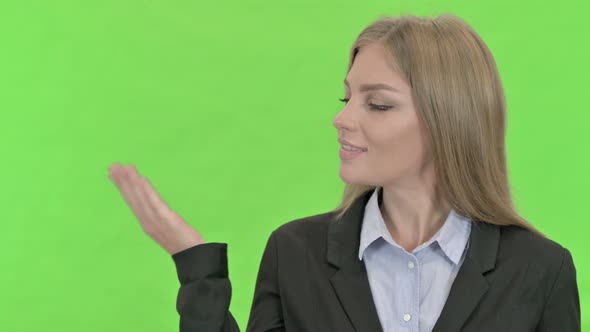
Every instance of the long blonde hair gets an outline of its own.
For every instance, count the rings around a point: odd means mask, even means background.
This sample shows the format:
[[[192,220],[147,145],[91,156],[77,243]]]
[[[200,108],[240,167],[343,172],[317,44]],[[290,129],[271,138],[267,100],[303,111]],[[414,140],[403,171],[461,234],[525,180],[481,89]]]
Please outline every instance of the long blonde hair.
[[[433,153],[436,177],[436,197],[445,197],[455,211],[471,219],[497,225],[517,225],[544,237],[547,237],[518,214],[513,204],[508,180],[505,145],[506,115],[505,97],[494,58],[486,45],[476,32],[463,20],[451,14],[444,14],[434,18],[405,15],[396,17],[382,16],[369,25],[359,34],[350,51],[348,68],[349,72],[359,48],[374,42],[381,42],[387,49],[391,66],[410,86],[416,110],[426,126]],[[366,185],[346,184],[341,201],[334,211],[339,219],[361,195],[377,187]]]

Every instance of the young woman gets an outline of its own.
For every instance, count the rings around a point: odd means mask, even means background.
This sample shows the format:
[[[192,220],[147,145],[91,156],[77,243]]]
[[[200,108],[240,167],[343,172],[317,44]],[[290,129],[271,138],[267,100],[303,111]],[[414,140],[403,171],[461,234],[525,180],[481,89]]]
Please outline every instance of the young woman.
[[[346,184],[341,204],[333,211],[291,221],[275,229],[269,237],[260,264],[247,332],[279,331],[302,332],[308,331],[369,332],[383,331],[446,332],[519,331],[580,331],[580,308],[575,266],[570,251],[546,237],[515,212],[509,188],[505,151],[505,99],[496,64],[486,44],[468,24],[451,14],[428,18],[409,16],[379,18],[363,30],[352,47],[345,85],[344,107],[333,122],[342,146],[340,176]],[[114,163],[109,174],[140,221],[144,231],[173,256],[181,286],[177,301],[181,331],[240,331],[229,309],[231,289],[227,266],[227,243],[205,243],[201,235],[170,209],[145,177],[140,176],[134,166]]]

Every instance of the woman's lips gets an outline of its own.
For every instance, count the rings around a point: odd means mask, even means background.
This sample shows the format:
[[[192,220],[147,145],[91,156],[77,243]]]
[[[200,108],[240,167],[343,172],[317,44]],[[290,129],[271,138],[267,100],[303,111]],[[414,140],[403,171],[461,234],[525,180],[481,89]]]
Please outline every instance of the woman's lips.
[[[341,159],[345,160],[349,160],[353,159],[366,152],[367,151],[362,151],[346,150],[341,147],[339,151],[339,155]]]

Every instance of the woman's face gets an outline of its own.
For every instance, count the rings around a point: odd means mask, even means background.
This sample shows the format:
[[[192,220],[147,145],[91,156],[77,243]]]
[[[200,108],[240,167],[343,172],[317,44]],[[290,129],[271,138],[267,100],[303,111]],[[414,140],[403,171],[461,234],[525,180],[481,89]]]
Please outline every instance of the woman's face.
[[[389,66],[386,61],[386,51],[383,45],[374,43],[361,48],[345,81],[345,98],[349,100],[332,122],[338,131],[338,137],[366,150],[352,159],[341,159],[340,176],[346,183],[379,186],[385,186],[403,182],[421,174],[426,166],[431,166],[426,129],[421,122],[413,103],[410,88]],[[397,91],[392,91],[382,87],[370,87],[375,84],[384,84]]]

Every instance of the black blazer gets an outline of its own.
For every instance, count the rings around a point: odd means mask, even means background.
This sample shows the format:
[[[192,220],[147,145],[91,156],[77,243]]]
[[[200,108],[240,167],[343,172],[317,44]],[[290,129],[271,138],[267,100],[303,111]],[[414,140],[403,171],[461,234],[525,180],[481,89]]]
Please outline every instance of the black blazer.
[[[358,199],[342,219],[336,221],[334,212],[325,213],[291,221],[275,229],[268,239],[260,264],[247,328],[247,332],[279,331],[296,332],[378,332],[382,330],[372,296],[364,263],[358,260],[358,251],[364,207],[373,191],[369,191]],[[473,225],[466,257],[452,285],[450,292],[433,330],[439,332],[483,332],[487,331],[502,332],[576,332],[581,330],[580,307],[575,268],[570,252],[559,244],[522,228],[513,226],[498,226],[476,221]],[[176,308],[180,316],[180,332],[230,331],[237,332],[239,328],[229,309],[231,289],[227,266],[227,243],[204,243],[172,255],[181,285],[178,294]]]

